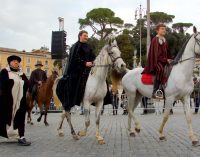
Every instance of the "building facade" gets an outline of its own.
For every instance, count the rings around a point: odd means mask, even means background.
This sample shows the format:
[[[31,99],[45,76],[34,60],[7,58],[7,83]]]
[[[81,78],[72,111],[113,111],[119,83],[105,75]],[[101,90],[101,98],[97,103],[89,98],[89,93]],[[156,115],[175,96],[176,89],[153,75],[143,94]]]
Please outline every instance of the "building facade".
[[[8,66],[7,59],[8,56],[12,55],[16,55],[20,57],[21,57],[22,61],[21,60],[20,66],[22,70],[27,76],[28,77],[30,77],[31,72],[35,69],[35,64],[39,61],[41,61],[43,65],[44,65],[42,69],[47,73],[47,76],[51,75],[51,72],[54,67],[53,65],[54,61],[54,60],[51,59],[51,53],[46,50],[38,49],[40,50],[34,50],[31,52],[19,51],[15,49],[5,48],[0,48],[0,70],[5,67]]]

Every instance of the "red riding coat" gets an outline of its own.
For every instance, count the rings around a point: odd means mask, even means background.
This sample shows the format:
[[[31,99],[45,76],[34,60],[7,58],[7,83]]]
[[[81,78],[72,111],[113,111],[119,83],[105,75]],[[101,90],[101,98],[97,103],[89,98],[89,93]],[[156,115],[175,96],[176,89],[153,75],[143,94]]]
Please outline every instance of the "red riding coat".
[[[168,45],[164,38],[161,38],[157,36],[152,39],[151,44],[149,50],[147,64],[144,69],[142,73],[142,74],[144,73],[148,74],[152,74],[156,75],[156,79],[162,81],[164,72],[164,68],[168,63],[168,59],[171,59],[171,56],[169,52]]]

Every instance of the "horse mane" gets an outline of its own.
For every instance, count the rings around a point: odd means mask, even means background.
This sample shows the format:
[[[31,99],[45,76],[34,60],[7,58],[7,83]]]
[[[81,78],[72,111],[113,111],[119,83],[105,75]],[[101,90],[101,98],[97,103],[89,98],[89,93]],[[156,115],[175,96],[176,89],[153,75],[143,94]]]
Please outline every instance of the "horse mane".
[[[95,64],[96,65],[101,65],[102,64],[103,56],[104,56],[103,53],[107,47],[109,45],[106,44],[101,50],[97,56],[94,62]],[[92,67],[90,74],[91,73],[92,74],[96,73],[97,67],[98,66],[96,66]]]
[[[182,47],[179,51],[174,60],[172,64],[174,65],[178,64],[178,63],[182,57],[183,54],[186,47],[188,43],[191,38],[190,36],[184,43]]]

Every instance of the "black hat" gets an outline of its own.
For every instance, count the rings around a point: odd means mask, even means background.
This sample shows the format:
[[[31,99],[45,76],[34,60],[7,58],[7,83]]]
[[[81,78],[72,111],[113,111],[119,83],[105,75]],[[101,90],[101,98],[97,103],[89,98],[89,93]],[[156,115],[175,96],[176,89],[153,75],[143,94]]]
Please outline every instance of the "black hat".
[[[21,58],[20,57],[15,55],[12,55],[7,58],[8,65],[11,61],[16,60],[20,63],[21,62]]]
[[[37,66],[43,66],[43,65],[41,61],[36,61],[38,62],[34,65]]]

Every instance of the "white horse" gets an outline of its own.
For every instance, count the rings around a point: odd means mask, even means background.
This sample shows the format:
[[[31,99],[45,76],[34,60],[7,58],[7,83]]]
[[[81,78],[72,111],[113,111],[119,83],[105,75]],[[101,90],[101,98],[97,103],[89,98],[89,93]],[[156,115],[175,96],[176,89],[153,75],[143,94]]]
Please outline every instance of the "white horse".
[[[163,132],[163,129],[168,119],[172,105],[175,100],[181,100],[183,104],[184,111],[186,118],[189,130],[189,136],[192,142],[192,146],[198,146],[199,144],[198,138],[196,136],[193,131],[191,118],[190,107],[190,95],[194,87],[192,78],[193,74],[193,70],[195,62],[195,57],[200,54],[200,35],[197,31],[195,26],[194,29],[194,33],[188,41],[182,54],[179,59],[178,64],[174,65],[174,66],[168,79],[167,86],[165,89],[166,104],[166,108],[164,114],[163,120],[159,130],[159,136],[160,140],[165,140],[165,136]],[[128,129],[130,133],[130,136],[135,136],[135,131],[140,133],[140,124],[134,115],[134,110],[137,106],[140,101],[142,96],[148,97],[152,97],[153,87],[152,85],[144,85],[141,81],[141,72],[144,70],[141,68],[137,68],[129,71],[122,79],[122,85],[128,96],[128,113],[129,111],[128,120]],[[131,128],[131,121],[132,117],[136,125],[135,130]]]
[[[60,136],[64,135],[62,129],[62,124],[65,117],[66,117],[69,124],[71,128],[71,132],[73,136],[74,139],[79,139],[79,136],[85,136],[87,132],[87,130],[90,124],[90,106],[93,102],[94,103],[96,107],[96,114],[95,112],[96,120],[96,137],[98,141],[99,144],[104,144],[105,142],[103,138],[100,134],[99,131],[100,116],[104,98],[106,96],[107,90],[106,80],[108,71],[111,66],[116,70],[119,72],[125,72],[126,68],[126,64],[124,62],[121,57],[121,53],[117,45],[117,44],[116,40],[112,41],[113,40],[109,40],[109,43],[105,45],[97,57],[95,61],[95,66],[92,68],[87,81],[85,91],[84,97],[82,102],[84,107],[85,123],[85,129],[81,131],[79,131],[77,136],[74,130],[71,121],[71,117],[69,112],[65,111],[63,113],[61,116],[61,121],[58,130],[58,132]]]

